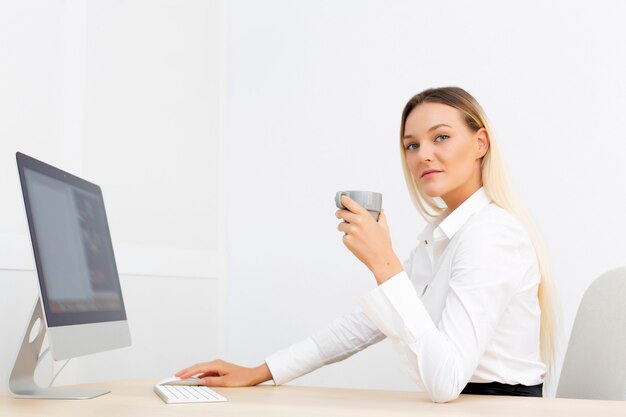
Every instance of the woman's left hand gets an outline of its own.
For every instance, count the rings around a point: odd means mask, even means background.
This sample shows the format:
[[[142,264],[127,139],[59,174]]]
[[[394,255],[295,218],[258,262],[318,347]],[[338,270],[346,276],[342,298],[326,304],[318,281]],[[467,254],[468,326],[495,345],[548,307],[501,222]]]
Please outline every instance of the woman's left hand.
[[[379,285],[403,270],[403,266],[393,251],[387,222],[383,211],[379,214],[378,221],[375,221],[367,210],[344,194],[341,201],[348,210],[342,208],[336,212],[336,217],[343,220],[338,226],[338,230],[344,233],[343,242],[348,249],[372,271]]]

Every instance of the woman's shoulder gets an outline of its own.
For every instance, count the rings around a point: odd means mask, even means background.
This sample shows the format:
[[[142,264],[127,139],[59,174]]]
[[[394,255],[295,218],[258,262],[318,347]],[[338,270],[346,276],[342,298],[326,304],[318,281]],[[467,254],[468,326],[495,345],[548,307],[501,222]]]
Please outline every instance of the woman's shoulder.
[[[483,240],[491,238],[504,239],[508,241],[515,241],[520,244],[529,244],[532,246],[529,236],[522,223],[513,214],[492,202],[483,209],[470,218],[461,233],[464,238],[477,239]]]

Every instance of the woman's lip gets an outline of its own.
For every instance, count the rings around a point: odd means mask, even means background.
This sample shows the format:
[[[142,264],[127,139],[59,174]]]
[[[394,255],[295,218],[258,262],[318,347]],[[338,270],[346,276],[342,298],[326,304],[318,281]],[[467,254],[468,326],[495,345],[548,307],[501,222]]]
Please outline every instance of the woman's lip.
[[[422,175],[421,178],[427,177],[437,173],[439,173],[443,171],[431,170],[427,170],[429,171],[425,171]]]

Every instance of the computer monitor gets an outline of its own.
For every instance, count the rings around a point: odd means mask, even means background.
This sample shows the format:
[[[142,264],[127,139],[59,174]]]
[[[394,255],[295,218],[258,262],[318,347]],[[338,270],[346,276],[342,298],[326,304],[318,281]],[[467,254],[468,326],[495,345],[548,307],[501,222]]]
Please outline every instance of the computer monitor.
[[[40,298],[36,303],[9,381],[10,390],[18,397],[57,398],[90,398],[108,392],[104,389],[86,392],[37,386],[34,381],[34,370],[40,358],[43,339],[46,331],[53,359],[66,359],[131,345],[130,334],[101,190],[99,186],[19,152],[16,157],[40,289]],[[43,325],[34,341],[31,333],[38,318]]]

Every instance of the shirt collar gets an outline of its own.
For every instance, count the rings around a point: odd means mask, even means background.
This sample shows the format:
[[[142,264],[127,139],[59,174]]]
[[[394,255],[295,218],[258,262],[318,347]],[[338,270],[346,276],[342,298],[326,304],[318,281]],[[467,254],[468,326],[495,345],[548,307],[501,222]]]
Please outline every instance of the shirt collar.
[[[486,206],[491,203],[491,199],[487,194],[483,187],[481,187],[452,212],[443,216],[445,216],[435,228],[433,232],[433,236],[434,240],[439,240],[443,238],[451,239],[456,233],[468,220],[472,216]]]

